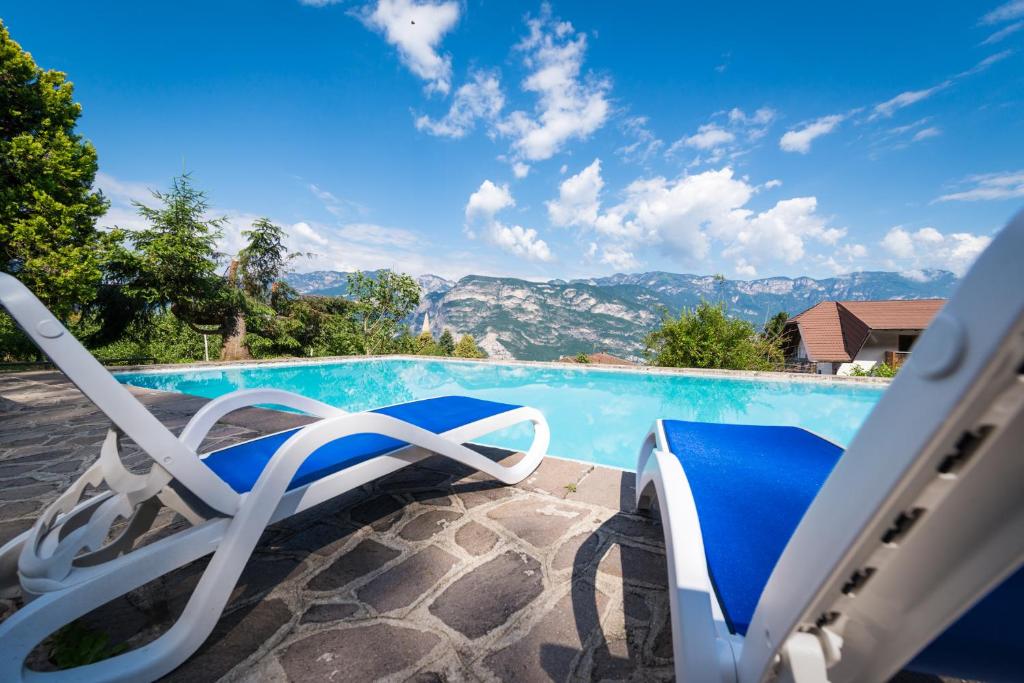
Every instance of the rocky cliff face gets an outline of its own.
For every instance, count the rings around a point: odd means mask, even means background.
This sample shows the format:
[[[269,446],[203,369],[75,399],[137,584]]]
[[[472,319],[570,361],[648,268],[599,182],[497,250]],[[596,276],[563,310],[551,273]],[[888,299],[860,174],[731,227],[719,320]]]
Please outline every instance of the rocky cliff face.
[[[731,313],[759,325],[779,310],[795,314],[823,300],[903,299],[949,297],[957,277],[945,271],[930,271],[910,277],[893,272],[867,272],[826,279],[776,277],[749,281],[721,279],[716,277],[658,272],[630,274],[566,282],[559,280],[540,283],[508,278],[468,276],[454,282],[430,274],[418,277],[423,299],[411,322],[417,330],[426,312],[436,335],[446,327],[458,334],[470,333],[492,357],[537,360],[549,360],[582,352],[605,351],[624,357],[638,357],[644,336],[655,325],[663,307],[675,314],[683,307],[694,307],[703,299],[726,302]],[[323,271],[289,275],[287,280],[301,292],[328,295],[345,295],[345,273]]]

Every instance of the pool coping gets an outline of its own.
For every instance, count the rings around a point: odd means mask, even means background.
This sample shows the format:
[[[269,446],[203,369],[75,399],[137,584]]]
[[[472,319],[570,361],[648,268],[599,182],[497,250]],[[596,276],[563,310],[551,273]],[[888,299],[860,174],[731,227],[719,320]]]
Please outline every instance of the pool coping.
[[[884,387],[891,383],[892,378],[870,377],[854,377],[805,373],[790,373],[775,371],[758,371],[711,369],[588,364],[548,361],[473,359],[405,354],[387,355],[341,356],[328,356],[308,358],[280,358],[239,361],[198,361],[190,363],[119,366],[107,368],[115,375],[130,373],[160,374],[176,372],[246,368],[258,366],[275,366],[282,367],[308,365],[344,364],[372,360],[407,360],[559,369],[583,372],[603,372],[654,375],[708,377],[725,379],[858,385]]]

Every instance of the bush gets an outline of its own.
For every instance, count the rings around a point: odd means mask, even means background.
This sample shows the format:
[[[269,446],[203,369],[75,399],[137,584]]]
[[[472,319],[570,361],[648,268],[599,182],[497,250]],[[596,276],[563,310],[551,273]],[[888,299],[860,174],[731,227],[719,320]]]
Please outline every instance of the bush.
[[[590,359],[586,353],[580,352],[575,358],[575,362],[582,364],[590,364]]]
[[[673,318],[664,312],[660,326],[645,338],[646,353],[651,363],[658,366],[745,370],[773,370],[783,363],[783,354],[778,340],[765,338],[757,333],[752,324],[744,320],[728,317],[724,304],[714,305],[704,301],[694,310],[684,309],[678,318]]]
[[[859,377],[876,377],[891,378],[897,376],[898,368],[885,363],[875,363],[877,364],[868,371],[858,365],[854,365],[848,376]]]

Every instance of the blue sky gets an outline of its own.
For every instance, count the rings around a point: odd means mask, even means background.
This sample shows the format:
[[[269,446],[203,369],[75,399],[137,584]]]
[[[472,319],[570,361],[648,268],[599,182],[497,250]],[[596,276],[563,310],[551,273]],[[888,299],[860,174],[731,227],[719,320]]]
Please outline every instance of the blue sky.
[[[113,203],[103,224],[138,225],[129,205],[187,167],[218,213],[231,218],[223,248],[237,250],[238,232],[262,214],[287,227],[294,248],[317,253],[300,270],[390,267],[412,273],[512,275],[534,279],[582,277],[645,270],[726,274],[731,277],[824,276],[864,269],[962,271],[1024,200],[1024,0],[985,2],[750,3],[557,3],[277,0],[264,2],[70,3],[8,2],[0,14],[14,37],[42,66],[67,71],[85,111],[79,129],[98,149],[101,173],[97,181]]]

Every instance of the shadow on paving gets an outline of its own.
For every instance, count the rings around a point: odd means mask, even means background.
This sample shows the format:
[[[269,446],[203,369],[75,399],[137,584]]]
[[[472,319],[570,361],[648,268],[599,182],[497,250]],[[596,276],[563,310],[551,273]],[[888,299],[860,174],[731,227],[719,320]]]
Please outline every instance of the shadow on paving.
[[[656,662],[672,663],[672,619],[665,598],[663,614],[654,614],[643,594],[643,587],[652,585],[650,576],[645,570],[651,566],[646,551],[631,544],[618,543],[625,526],[635,525],[636,521],[620,512],[597,529],[589,539],[581,544],[573,561],[572,594],[575,625],[581,641],[585,641],[599,626],[596,585],[598,566],[594,559],[614,550],[614,545],[619,544],[623,590],[623,611],[626,619],[625,638],[608,637],[604,632],[599,633],[597,642],[593,649],[592,680],[627,678],[631,672],[641,669],[650,654]],[[544,645],[541,657],[552,680],[564,680],[562,663],[568,654],[565,648],[553,645]],[[972,683],[964,680],[901,670],[889,683]],[[623,475],[620,488],[620,511],[635,510],[635,482]],[[660,536],[662,530],[654,512],[653,526]]]

